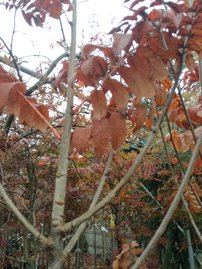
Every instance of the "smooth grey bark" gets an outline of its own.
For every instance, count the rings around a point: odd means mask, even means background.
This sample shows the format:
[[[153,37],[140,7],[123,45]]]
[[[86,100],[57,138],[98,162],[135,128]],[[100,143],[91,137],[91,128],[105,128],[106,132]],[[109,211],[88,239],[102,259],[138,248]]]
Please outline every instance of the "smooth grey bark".
[[[71,135],[72,123],[72,114],[74,91],[75,62],[76,58],[76,31],[77,9],[77,4],[76,0],[74,0],[73,3],[72,19],[71,26],[71,40],[70,57],[70,61],[68,73],[67,101],[66,114],[65,114],[63,135],[62,135],[59,154],[58,163],[58,167],[55,182],[55,186],[53,204],[51,220],[52,230],[51,234],[52,236],[54,250],[53,253],[52,261],[49,266],[49,269],[58,269],[62,268],[64,258],[63,251],[63,244],[62,235],[58,228],[59,226],[63,225],[64,221],[64,214],[66,194],[67,177],[68,173],[69,161],[69,152]]]

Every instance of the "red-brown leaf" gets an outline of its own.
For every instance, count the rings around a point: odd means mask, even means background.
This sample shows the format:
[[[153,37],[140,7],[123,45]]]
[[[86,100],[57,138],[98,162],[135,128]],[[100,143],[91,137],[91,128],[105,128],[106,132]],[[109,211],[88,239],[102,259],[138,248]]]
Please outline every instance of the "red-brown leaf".
[[[71,148],[75,148],[79,153],[83,153],[88,150],[89,144],[91,133],[91,128],[78,128],[76,129],[75,129],[72,135],[72,137],[71,144],[72,142]]]
[[[78,80],[83,81],[86,86],[95,86],[100,78],[104,77],[105,73],[106,75],[108,65],[106,61],[102,58],[98,56],[90,56],[87,60],[83,61],[77,73],[77,78]]]
[[[110,133],[109,123],[109,119],[108,118],[104,118],[100,120],[93,120],[92,125],[92,131],[91,133],[92,137],[92,141],[94,145],[95,151],[95,153],[99,156],[101,156],[107,153],[108,153],[109,149]]]
[[[27,97],[23,95],[22,98],[20,106],[21,104],[19,119],[22,124],[27,125],[34,128],[38,129],[41,131],[45,131],[50,124],[49,123],[49,116],[48,107],[45,107],[47,106],[37,104],[35,100],[32,98]]]
[[[9,96],[12,89],[13,94],[16,94],[14,93],[20,91],[24,93],[25,93],[26,89],[25,85],[23,83],[17,82],[7,82],[3,83],[0,83],[0,111],[7,105],[9,98],[12,98],[12,96]],[[14,101],[16,100],[14,97]]]
[[[125,34],[117,33],[113,35],[114,37],[113,48],[113,52],[114,50],[115,55],[119,54],[122,50],[127,51],[128,51],[131,45],[132,41],[132,34]]]
[[[128,85],[130,92],[134,93],[138,101],[140,101],[142,97],[146,97],[147,98],[152,97],[155,93],[155,88],[152,81],[151,77],[145,75],[147,75],[147,71],[148,70],[142,70],[141,72],[136,68],[131,68],[124,66],[117,70],[120,75]],[[146,71],[146,73],[144,73],[145,71]]]
[[[125,120],[123,116],[119,113],[117,112],[115,112],[111,114],[110,119],[110,124],[109,129],[110,127],[111,141],[112,145],[114,149],[118,149],[124,143],[127,131],[126,132]]]
[[[106,80],[103,86],[103,89],[107,91],[108,89],[112,93],[112,97],[111,99],[110,106],[115,107],[117,111],[122,111],[125,109],[128,102],[129,97],[128,90],[124,85],[120,83],[116,80],[112,79],[107,79],[109,80]]]
[[[69,63],[66,61],[63,62],[63,66],[62,68],[59,72],[55,80],[55,86],[60,89],[60,83],[62,82],[67,83],[67,78],[69,66]]]
[[[131,120],[135,127],[134,126],[134,131],[136,131],[140,129],[143,125],[146,119],[146,109],[144,105],[140,104],[136,104],[134,109],[130,109],[128,112],[129,119]]]
[[[107,110],[106,98],[104,92],[101,90],[93,90],[91,93],[90,98],[92,103],[93,109],[93,115],[94,119],[99,119],[103,118],[106,114]]]

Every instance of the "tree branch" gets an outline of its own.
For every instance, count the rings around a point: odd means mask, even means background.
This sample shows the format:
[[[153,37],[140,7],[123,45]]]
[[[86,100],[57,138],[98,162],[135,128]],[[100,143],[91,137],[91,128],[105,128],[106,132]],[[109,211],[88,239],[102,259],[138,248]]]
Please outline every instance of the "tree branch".
[[[58,227],[61,231],[66,232],[79,225],[88,219],[112,200],[115,196],[124,186],[128,181],[133,174],[136,169],[142,161],[142,160],[146,153],[152,143],[158,129],[161,125],[165,115],[168,109],[173,96],[178,85],[178,83],[182,68],[182,60],[176,76],[176,79],[173,86],[170,94],[168,97],[165,105],[155,127],[153,127],[145,145],[137,157],[128,171],[125,175],[111,192],[93,208],[72,221],[67,223],[63,226]],[[183,55],[184,51],[182,54],[182,58],[184,56]]]
[[[107,163],[105,168],[101,179],[97,190],[91,204],[89,208],[89,210],[93,208],[96,204],[100,196],[104,185],[107,178],[110,167],[112,161],[113,155],[113,151],[111,151],[109,155]],[[63,256],[64,254],[65,258],[75,245],[80,236],[84,230],[87,224],[87,221],[84,221],[79,227],[74,235],[71,239],[68,244],[65,248],[63,252]]]
[[[143,252],[134,265],[131,269],[138,269],[138,268],[144,261],[151,251],[156,245],[158,241],[162,235],[165,231],[167,226],[177,207],[183,193],[184,189],[186,186],[189,180],[194,165],[199,152],[200,146],[202,142],[202,134],[201,134],[195,146],[192,156],[185,174],[180,185],[177,193],[162,222],[149,243]]]
[[[17,208],[9,197],[4,189],[4,188],[0,182],[0,197],[6,204],[11,210],[18,219],[33,235],[42,243],[48,246],[52,246],[52,241],[48,238],[47,238],[41,234],[38,230],[31,225],[28,221],[21,213]]]

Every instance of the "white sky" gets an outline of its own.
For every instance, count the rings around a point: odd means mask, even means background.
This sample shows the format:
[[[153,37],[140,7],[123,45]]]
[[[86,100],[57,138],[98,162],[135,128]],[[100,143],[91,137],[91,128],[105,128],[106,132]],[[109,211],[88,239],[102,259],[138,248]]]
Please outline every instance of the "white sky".
[[[21,57],[23,61],[29,61],[29,63],[24,62],[23,65],[27,65],[31,68],[40,64],[45,58],[30,57],[30,56],[39,54],[47,57],[52,60],[65,51],[57,43],[57,41],[62,39],[59,21],[51,18],[45,23],[44,28],[36,27],[30,27],[24,20],[20,12],[19,13],[16,20],[16,26],[13,47],[13,51],[16,56]],[[77,43],[80,45],[88,43],[91,37],[101,33],[105,34],[118,24],[127,13],[127,9],[123,5],[124,0],[78,0],[78,25],[78,34]],[[4,7],[0,5],[0,35],[7,43],[9,46],[14,24],[13,12],[6,11]],[[63,18],[64,29],[67,41],[69,41],[70,29],[65,18]],[[1,57],[4,52],[0,52]]]

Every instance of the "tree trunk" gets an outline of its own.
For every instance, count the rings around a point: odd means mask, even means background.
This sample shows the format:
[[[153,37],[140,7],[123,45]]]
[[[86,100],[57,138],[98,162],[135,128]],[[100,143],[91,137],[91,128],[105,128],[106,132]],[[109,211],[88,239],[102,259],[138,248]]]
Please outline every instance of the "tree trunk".
[[[58,168],[55,181],[55,188],[53,204],[52,215],[51,219],[52,225],[52,229],[51,233],[53,241],[53,245],[52,260],[48,268],[51,269],[62,269],[63,262],[65,258],[63,254],[63,238],[61,232],[57,228],[62,226],[64,223],[64,216],[66,193],[67,177],[68,173],[69,161],[68,155],[69,156],[70,141],[71,137],[72,121],[73,96],[74,96],[73,90],[74,84],[75,66],[76,50],[76,25],[77,9],[77,5],[76,0],[73,0],[72,23],[70,23],[71,29],[71,48],[70,55],[68,76],[67,81],[68,81],[67,94],[67,102],[66,113],[64,121],[64,127],[63,134],[61,140],[59,156],[58,163]]]

